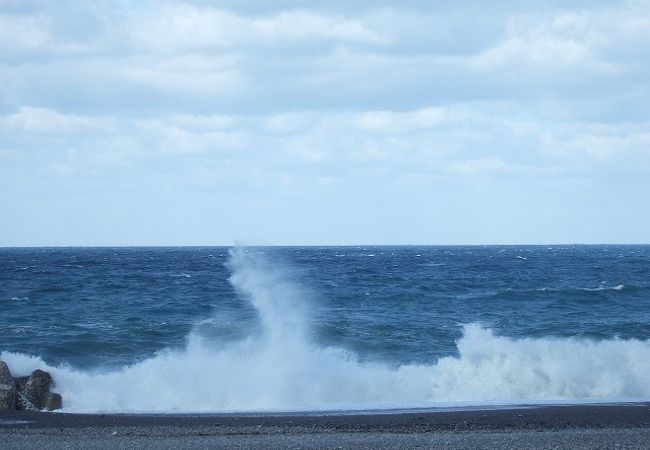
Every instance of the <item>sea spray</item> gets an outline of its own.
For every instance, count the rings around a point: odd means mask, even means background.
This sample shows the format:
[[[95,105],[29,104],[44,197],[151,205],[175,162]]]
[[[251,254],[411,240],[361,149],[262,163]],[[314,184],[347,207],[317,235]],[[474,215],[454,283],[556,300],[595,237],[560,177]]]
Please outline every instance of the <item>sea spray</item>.
[[[306,334],[306,314],[308,299],[298,284],[289,281],[282,265],[277,261],[270,260],[258,251],[244,247],[235,247],[229,251],[230,257],[228,265],[233,273],[228,281],[254,306],[260,319],[267,340],[275,345],[288,344],[302,344]]]
[[[348,353],[341,350],[304,347],[309,353],[301,354],[265,346],[240,345],[221,351],[194,344],[179,352],[169,351],[118,372],[104,373],[83,372],[64,367],[47,367],[40,358],[6,352],[1,355],[19,373],[26,373],[37,367],[44,367],[51,372],[66,402],[66,410],[84,412],[115,411],[220,411],[431,406],[453,402],[504,403],[512,402],[650,399],[650,344],[642,341],[613,341],[593,342],[569,339],[514,339],[494,336],[492,332],[473,324],[465,327],[464,335],[459,341],[459,356],[443,358],[430,365],[406,365],[394,368],[378,364],[360,364]]]
[[[308,308],[309,297],[287,270],[258,251],[238,247],[230,253],[231,282],[244,301],[249,301],[259,316],[260,329],[235,342],[214,339],[196,330],[190,334],[184,348],[163,350],[153,357],[116,371],[84,371],[66,366],[48,367],[40,358],[5,352],[1,356],[19,376],[39,367],[50,371],[64,399],[66,412],[170,412],[268,410],[288,410],[432,406],[457,402],[502,403],[631,399],[650,399],[650,342],[641,340],[613,340],[594,341],[571,338],[514,338],[499,336],[478,324],[466,324],[457,345],[458,354],[431,361],[427,364],[394,366],[377,363],[360,363],[355,354],[341,348],[320,346],[309,339]]]

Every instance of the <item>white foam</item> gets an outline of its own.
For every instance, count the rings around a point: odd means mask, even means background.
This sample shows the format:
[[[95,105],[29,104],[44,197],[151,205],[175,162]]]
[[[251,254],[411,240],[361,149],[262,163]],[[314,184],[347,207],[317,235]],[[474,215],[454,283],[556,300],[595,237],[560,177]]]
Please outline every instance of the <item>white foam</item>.
[[[611,290],[619,291],[624,290],[625,286],[621,284],[618,285],[610,287],[606,286],[601,286],[594,288],[582,288],[582,290],[587,291],[593,292]]]
[[[118,371],[104,373],[78,370],[67,367],[49,367],[39,358],[7,352],[1,354],[16,375],[23,375],[39,367],[51,372],[64,399],[66,412],[137,412],[350,409],[462,403],[498,404],[537,401],[576,401],[650,398],[650,345],[649,341],[627,340],[592,341],[573,339],[516,339],[498,336],[476,324],[466,325],[458,344],[459,356],[442,358],[429,364],[395,367],[374,363],[359,363],[354,354],[339,348],[321,348],[307,340],[304,293],[283,276],[283,271],[245,249],[231,251],[232,284],[253,303],[259,314],[265,332],[231,345],[211,341],[195,333],[189,336],[186,347],[180,351],[166,350],[152,358]]]

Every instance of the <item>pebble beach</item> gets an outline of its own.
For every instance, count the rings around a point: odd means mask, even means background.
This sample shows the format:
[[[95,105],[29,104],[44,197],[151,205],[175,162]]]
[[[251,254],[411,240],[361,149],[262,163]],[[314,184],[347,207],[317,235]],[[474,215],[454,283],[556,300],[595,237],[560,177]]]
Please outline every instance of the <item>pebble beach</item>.
[[[173,449],[178,448],[351,448],[496,448],[502,449],[549,448],[585,449],[600,448],[646,448],[650,438],[650,403],[621,403],[620,404],[538,405],[481,409],[412,410],[396,411],[228,414],[172,414],[156,415],[108,414],[76,414],[16,411],[0,413],[0,446],[5,449],[48,448],[52,449],[137,448]]]

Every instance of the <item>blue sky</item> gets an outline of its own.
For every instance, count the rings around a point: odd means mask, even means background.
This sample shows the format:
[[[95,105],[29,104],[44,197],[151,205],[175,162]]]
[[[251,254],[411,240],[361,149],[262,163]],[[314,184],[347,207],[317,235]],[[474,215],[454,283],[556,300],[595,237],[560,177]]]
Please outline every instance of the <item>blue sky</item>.
[[[229,245],[236,241],[255,244],[314,244],[650,243],[650,1],[541,1],[447,2],[343,1],[60,1],[0,0],[0,245]]]

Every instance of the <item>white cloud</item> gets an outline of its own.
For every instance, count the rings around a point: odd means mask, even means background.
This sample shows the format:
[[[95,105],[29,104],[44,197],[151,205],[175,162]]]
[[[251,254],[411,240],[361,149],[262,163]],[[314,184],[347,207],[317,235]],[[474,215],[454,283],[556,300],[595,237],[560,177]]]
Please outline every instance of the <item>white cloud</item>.
[[[309,113],[290,112],[286,113],[274,114],[268,117],[265,121],[265,128],[273,133],[284,134],[292,134],[304,130],[311,125],[313,125],[313,119]]]
[[[328,16],[303,10],[284,12],[274,16],[252,20],[252,29],[258,33],[260,38],[264,38],[272,40],[281,39],[292,40],[317,39],[332,39],[336,41],[381,44],[386,43],[385,38],[365,27],[363,23],[340,16]]]
[[[650,25],[650,4],[647,0],[538,4],[516,2],[453,4],[374,2],[219,2],[191,1],[91,2],[64,0],[57,2],[26,2],[0,3],[0,176],[12,192],[34,202],[45,198],[66,203],[70,193],[114,195],[133,209],[132,192],[202,198],[202,204],[273,208],[289,204],[280,216],[296,220],[300,207],[336,205],[349,201],[350,209],[368,217],[389,203],[418,215],[437,194],[453,208],[515,196],[523,198],[520,210],[531,214],[526,197],[548,194],[544,204],[557,203],[550,193],[567,189],[560,202],[588,192],[609,192],[612,185],[633,195],[647,191],[650,163]],[[413,228],[425,229],[428,222],[413,220]]]
[[[94,49],[93,44],[86,41],[77,41],[73,38],[67,38],[58,34],[56,28],[56,18],[43,13],[32,14],[2,13],[2,6],[0,3],[0,57],[19,58],[44,56],[48,54],[65,55],[76,55],[87,54]]]
[[[222,114],[198,115],[200,114],[172,114],[169,119],[179,126],[192,130],[217,130],[230,129],[238,125],[240,119],[238,116]]]
[[[447,170],[450,174],[468,176],[492,176],[513,173],[522,172],[524,168],[515,164],[505,162],[497,158],[489,158],[461,160],[453,162],[448,166]]]
[[[188,92],[200,95],[222,92],[231,92],[243,89],[245,82],[244,76],[238,71],[235,60],[230,57],[213,57],[201,55],[187,55],[182,56],[151,60],[151,59],[136,60],[123,66],[122,76],[128,80],[147,87],[169,92]]]
[[[17,130],[30,133],[76,134],[78,133],[97,132],[101,133],[108,131],[112,125],[112,120],[101,120],[96,118],[74,114],[68,114],[45,108],[29,107],[22,107],[15,113],[4,116],[0,116],[0,127],[12,130]]]
[[[153,119],[137,120],[135,130],[131,131],[134,138],[140,140],[142,146],[147,148],[147,152],[153,155],[161,153],[175,155],[193,155],[221,153],[241,149],[246,147],[248,139],[247,135],[238,130],[222,130],[220,122],[214,123],[213,129],[205,126],[211,119],[202,120],[194,116],[189,128],[184,127],[182,123],[187,123],[187,118],[183,116],[173,116],[165,119]],[[197,122],[202,123],[204,127],[197,130],[194,126]]]
[[[233,14],[209,8],[201,8],[181,3],[165,3],[162,7],[151,10],[142,10],[132,16],[131,32],[136,41],[150,49],[172,50],[190,47],[215,46],[225,46],[233,44],[232,39],[243,30],[243,22],[239,17]]]
[[[579,166],[590,165],[599,165],[622,164],[633,170],[650,169],[650,122],[636,124],[586,124],[578,125],[574,123],[560,128],[553,134],[546,138],[541,149],[544,153],[560,160],[568,161]]]
[[[502,42],[497,46],[484,52],[477,57],[474,62],[476,68],[488,70],[510,70],[528,66],[537,67],[543,67],[547,69],[565,69],[590,61],[590,53],[584,44],[578,41],[552,38],[531,38],[527,39],[511,38]]]
[[[401,133],[437,127],[444,123],[450,119],[449,112],[442,108],[430,107],[414,111],[402,112],[380,111],[373,111],[361,114],[357,118],[356,123],[360,129],[372,132],[385,133]]]
[[[89,109],[115,108],[117,114],[136,109],[149,109],[151,100],[163,111],[199,109],[228,114],[265,110],[280,114],[293,110],[342,108],[371,110],[412,109],[449,102],[481,99],[538,100],[541,95],[571,100],[586,93],[596,98],[644,83],[650,66],[645,57],[650,40],[650,33],[644,25],[650,18],[645,2],[625,2],[593,9],[517,7],[478,15],[461,14],[458,9],[417,8],[353,8],[352,12],[337,13],[335,8],[309,8],[284,10],[278,7],[245,13],[186,2],[153,2],[135,6],[79,9],[93,27],[82,32],[66,31],[66,17],[57,16],[54,9],[34,9],[32,17],[25,14],[23,28],[42,31],[32,39],[43,54],[26,62],[0,61],[0,96],[12,106],[34,105],[65,109],[69,103]],[[22,34],[11,31],[10,40]]]
[[[42,108],[24,107],[15,113],[0,117],[0,129],[8,133],[18,131],[29,134],[30,146],[38,148],[39,135],[76,136],[59,142],[43,141],[42,147],[47,149],[56,163],[57,144],[59,152],[77,148],[83,152],[68,154],[72,160],[87,152],[98,155],[92,164],[109,168],[137,161],[142,164],[163,156],[172,164],[187,165],[196,157],[226,158],[240,167],[258,166],[274,170],[296,170],[304,164],[323,167],[319,176],[332,177],[331,170],[351,170],[355,167],[371,166],[375,169],[383,168],[391,172],[445,174],[469,176],[496,177],[505,173],[516,175],[532,170],[545,170],[551,166],[580,171],[587,164],[605,171],[610,163],[633,164],[637,168],[650,165],[650,123],[612,125],[569,122],[563,117],[553,121],[544,115],[544,108],[540,108],[542,116],[517,118],[511,116],[511,109],[496,105],[477,107],[430,107],[407,111],[299,111],[267,115],[171,114],[133,119],[69,114]],[[20,144],[20,137],[12,136],[13,145]]]
[[[22,53],[41,50],[49,44],[51,40],[49,29],[50,22],[47,17],[35,16],[37,17],[6,14],[0,14],[0,55],[5,54],[19,55]]]
[[[622,49],[643,45],[648,42],[649,32],[644,25],[648,20],[650,13],[647,7],[643,7],[644,2],[627,2],[623,7],[597,8],[590,10],[566,11],[552,11],[548,13],[531,13],[514,15],[510,17],[505,37],[495,45],[483,51],[472,60],[472,67],[483,70],[504,71],[532,71],[555,72],[555,76],[562,76],[562,70],[569,75],[576,72],[587,75],[601,72],[614,74],[622,72],[625,68],[618,63],[618,54]]]
[[[176,49],[210,47],[222,48],[235,47],[264,47],[285,42],[296,42],[304,45],[304,40],[332,40],[336,41],[380,44],[384,42],[381,36],[366,28],[361,22],[341,16],[330,16],[305,10],[295,10],[260,16],[246,16],[210,7],[199,7],[186,3],[166,3],[160,8],[138,13],[132,17],[132,33],[135,39],[147,48],[171,51]]]

